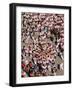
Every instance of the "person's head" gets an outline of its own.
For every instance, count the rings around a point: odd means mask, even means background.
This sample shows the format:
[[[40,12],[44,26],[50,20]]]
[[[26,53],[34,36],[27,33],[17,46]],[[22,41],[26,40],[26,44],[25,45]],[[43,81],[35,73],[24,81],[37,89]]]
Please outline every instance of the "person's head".
[[[33,65],[31,61],[29,63],[30,68],[31,67],[33,66]]]
[[[33,77],[34,76],[34,72],[35,71],[31,70],[29,72],[30,77]]]

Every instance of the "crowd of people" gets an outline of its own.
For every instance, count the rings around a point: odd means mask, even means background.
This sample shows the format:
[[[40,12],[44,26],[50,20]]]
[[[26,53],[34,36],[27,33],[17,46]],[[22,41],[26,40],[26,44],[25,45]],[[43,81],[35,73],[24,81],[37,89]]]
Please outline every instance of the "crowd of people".
[[[21,76],[24,77],[28,77],[45,76],[50,76],[63,75],[64,73],[64,16],[63,14],[59,14],[43,13],[37,13],[25,12],[27,13],[22,12],[21,17]]]

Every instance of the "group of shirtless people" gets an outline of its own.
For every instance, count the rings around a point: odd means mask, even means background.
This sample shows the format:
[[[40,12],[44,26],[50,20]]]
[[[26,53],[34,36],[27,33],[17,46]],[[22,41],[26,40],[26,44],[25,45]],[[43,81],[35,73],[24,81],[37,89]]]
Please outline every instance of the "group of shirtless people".
[[[21,32],[21,71],[22,69],[21,74],[21,76],[24,77],[28,77],[45,76],[50,76],[63,75],[64,69],[64,15],[62,14],[57,14],[41,13],[35,13],[25,12],[27,13],[22,13],[22,23],[21,27],[22,25]],[[57,71],[63,72],[59,74],[60,73]],[[58,60],[57,58],[58,56]]]

